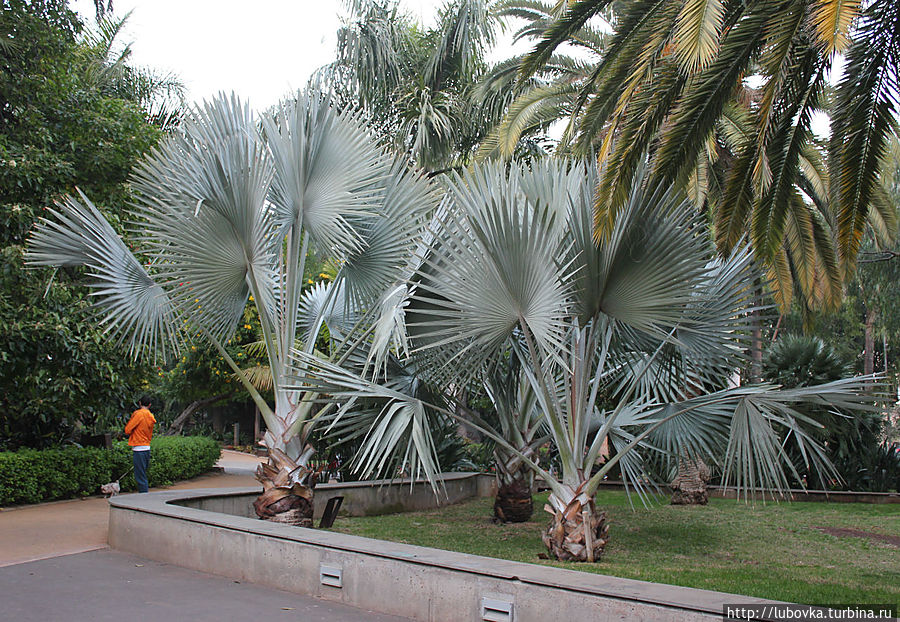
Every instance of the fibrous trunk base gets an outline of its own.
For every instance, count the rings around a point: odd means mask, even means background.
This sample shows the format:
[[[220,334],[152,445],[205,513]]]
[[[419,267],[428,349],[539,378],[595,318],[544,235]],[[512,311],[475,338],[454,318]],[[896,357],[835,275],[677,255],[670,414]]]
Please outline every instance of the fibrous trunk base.
[[[530,487],[524,482],[516,481],[510,484],[501,485],[496,496],[494,506],[494,517],[501,522],[510,522],[515,523],[528,521],[533,513],[533,501]]]
[[[313,527],[313,512],[314,508],[312,499],[307,499],[299,496],[289,495],[267,506],[260,511],[260,507],[256,509],[259,518],[273,522],[311,528]]]
[[[671,484],[672,492],[671,505],[706,505],[708,501],[708,483],[710,476],[709,469],[702,460],[697,459],[681,458],[678,464],[678,474]]]
[[[305,527],[313,527],[313,488],[315,484],[316,474],[309,469],[299,465],[277,449],[270,451],[269,462],[258,466],[255,477],[263,484],[263,493],[252,503],[258,518],[275,522]]]
[[[606,511],[595,511],[591,504],[583,505],[574,499],[564,512],[555,511],[548,505],[544,508],[553,515],[550,524],[542,535],[542,539],[551,557],[563,561],[599,561],[608,541],[608,525]]]

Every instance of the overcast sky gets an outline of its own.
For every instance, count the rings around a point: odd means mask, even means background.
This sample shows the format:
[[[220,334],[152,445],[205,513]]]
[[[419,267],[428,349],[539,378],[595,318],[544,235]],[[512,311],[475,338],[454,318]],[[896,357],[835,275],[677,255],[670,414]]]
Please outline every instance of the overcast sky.
[[[312,71],[333,60],[336,42],[335,34],[340,24],[339,15],[345,15],[342,0],[132,0],[114,0],[115,13],[120,16],[133,10],[121,43],[133,42],[133,63],[178,75],[187,87],[189,100],[198,101],[222,90],[235,92],[249,100],[254,108],[263,109],[275,103],[283,96],[304,86]],[[402,0],[408,11],[429,25],[435,13],[442,0]],[[93,0],[72,0],[71,5],[88,24],[95,15]]]

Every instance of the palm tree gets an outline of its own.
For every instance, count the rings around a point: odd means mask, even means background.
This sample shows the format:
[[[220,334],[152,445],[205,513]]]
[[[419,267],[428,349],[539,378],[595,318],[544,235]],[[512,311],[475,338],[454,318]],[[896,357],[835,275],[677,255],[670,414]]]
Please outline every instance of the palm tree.
[[[362,109],[385,140],[429,172],[436,173],[460,166],[464,166],[484,134],[492,127],[503,111],[496,97],[478,101],[474,96],[478,79],[486,71],[485,52],[494,39],[495,22],[488,0],[449,0],[439,11],[436,27],[426,29],[401,11],[399,0],[354,0],[347,3],[351,15],[338,33],[337,60],[320,70],[320,79],[336,91],[345,105]]]
[[[113,17],[111,2],[108,13],[103,14],[98,10],[96,23],[82,34],[81,42],[86,52],[85,72],[89,83],[104,94],[137,103],[144,110],[149,121],[164,131],[177,124],[185,107],[183,83],[173,74],[165,74],[146,67],[137,67],[129,63],[132,53],[131,42],[116,50],[118,39],[131,15],[131,11],[121,18]]]
[[[515,56],[495,65],[481,78],[477,92],[480,100],[507,93],[502,119],[482,141],[477,153],[478,160],[496,157],[508,159],[539,152],[534,141],[544,138],[552,125],[569,117],[568,126],[556,148],[557,154],[568,153],[573,130],[578,124],[579,97],[601,60],[609,35],[600,29],[585,23],[568,40],[579,54],[553,53],[534,75],[520,80],[519,69],[527,55]],[[514,34],[514,41],[539,41],[566,9],[564,3],[537,2],[530,0],[505,0],[494,7],[495,13],[500,20],[526,20]],[[522,154],[523,147],[529,148]]]
[[[744,78],[757,75],[762,81],[752,109],[752,130],[730,164],[724,191],[718,207],[717,238],[722,247],[733,248],[750,222],[751,240],[759,258],[782,270],[787,268],[778,252],[791,227],[812,233],[804,241],[808,266],[813,262],[811,242],[826,249],[823,226],[807,224],[812,215],[800,209],[802,157],[812,139],[810,123],[814,112],[827,108],[828,75],[838,67],[836,58],[847,59],[842,78],[835,88],[827,162],[831,182],[826,199],[832,216],[839,262],[846,272],[854,263],[869,212],[882,206],[878,198],[878,172],[889,134],[896,129],[900,60],[900,8],[897,3],[872,1],[844,3],[797,0],[782,3],[768,2],[663,0],[656,2],[619,4],[615,33],[599,66],[583,91],[579,143],[584,150],[595,149],[601,163],[608,163],[601,178],[597,218],[610,224],[603,214],[613,215],[626,199],[637,166],[649,151],[653,174],[663,183],[683,182],[736,93],[750,95]],[[610,0],[577,0],[547,32],[524,66],[525,75],[540,69],[559,45],[610,4]]]
[[[473,412],[466,412],[466,417],[493,436],[502,438],[506,443],[494,445],[493,455],[498,481],[498,488],[493,509],[495,519],[504,522],[525,522],[533,515],[534,472],[523,462],[521,455],[537,462],[539,450],[550,440],[536,396],[521,367],[521,363],[513,351],[503,356],[487,373],[483,383],[488,398],[495,411],[495,417],[485,417]],[[509,445],[516,451],[508,450]]]
[[[132,184],[137,194],[131,242],[122,241],[86,196],[64,198],[41,224],[29,243],[28,262],[35,266],[85,266],[100,315],[110,337],[118,339],[132,356],[170,356],[191,339],[206,338],[230,366],[259,409],[267,427],[265,438],[270,458],[257,472],[265,491],[254,504],[260,516],[310,524],[314,473],[306,465],[316,449],[308,442],[317,417],[312,397],[290,388],[293,351],[312,352],[323,322],[331,315],[362,311],[377,302],[384,289],[398,278],[432,204],[429,183],[382,152],[356,116],[338,113],[327,97],[309,91],[283,104],[257,122],[246,103],[223,95],[192,110],[178,130],[166,138],[133,173]],[[258,311],[276,405],[272,409],[224,347],[249,301]],[[327,254],[341,269],[330,288],[304,291],[304,265],[309,247]]]
[[[540,159],[530,167],[487,164],[451,178],[447,197],[431,227],[431,240],[401,305],[412,349],[430,361],[435,386],[452,387],[479,373],[506,344],[512,344],[559,457],[561,473],[551,474],[532,457],[490,429],[468,421],[519,458],[551,489],[547,508],[553,517],[543,539],[552,556],[561,559],[597,561],[609,537],[605,514],[594,503],[602,479],[617,467],[630,487],[643,495],[652,476],[648,463],[658,453],[671,460],[686,456],[722,465],[726,482],[746,491],[760,486],[782,490],[789,486],[786,471],[796,473],[775,431],[787,427],[811,468],[834,472],[805,427],[813,423],[790,404],[807,401],[832,404],[841,409],[867,408],[860,378],[783,391],[768,385],[719,389],[724,379],[742,365],[752,267],[749,252],[743,248],[724,261],[712,261],[704,227],[675,190],[636,185],[603,242],[593,237],[593,209],[598,170],[585,164]],[[438,413],[459,418],[455,410],[420,399],[313,356],[301,355],[306,367],[295,383],[344,402],[336,415],[352,426],[356,399],[382,400],[376,423],[367,418],[360,429],[390,429],[397,413]],[[381,456],[392,447],[389,433],[367,438],[367,453]],[[437,464],[424,464],[425,473],[437,471]]]

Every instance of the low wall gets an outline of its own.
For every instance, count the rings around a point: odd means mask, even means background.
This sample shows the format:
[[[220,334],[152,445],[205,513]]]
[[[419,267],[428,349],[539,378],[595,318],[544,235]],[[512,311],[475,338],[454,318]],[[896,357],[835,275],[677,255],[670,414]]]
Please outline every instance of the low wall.
[[[426,622],[488,620],[523,622],[562,619],[607,620],[643,620],[665,622],[721,621],[724,603],[767,604],[771,601],[716,592],[658,584],[483,557],[383,541],[319,530],[294,527],[202,508],[225,508],[230,502],[236,507],[254,493],[247,488],[226,490],[189,490],[118,496],[110,499],[109,546],[151,559],[383,613],[392,614]],[[485,492],[484,481],[471,474],[468,478],[475,489]],[[344,491],[363,487],[360,483]]]
[[[788,489],[785,495],[780,495],[774,490],[763,490],[751,493],[738,495],[734,488],[725,488],[721,486],[708,486],[708,494],[710,498],[741,499],[747,498],[755,500],[770,500],[774,499],[801,502],[860,503],[877,504],[891,504],[900,503],[900,493],[889,492],[885,493],[871,492]],[[600,488],[610,490],[627,490],[624,482],[611,480],[600,483]],[[666,491],[670,492],[668,488],[664,487]]]
[[[319,520],[329,499],[338,496],[344,496],[339,515],[350,516],[366,516],[431,509],[444,504],[452,504],[474,497],[492,496],[496,489],[495,479],[492,475],[468,473],[449,473],[442,476],[440,498],[436,497],[431,486],[425,481],[412,481],[407,479],[321,484],[315,487],[314,506],[314,518]],[[247,488],[242,492],[196,497],[172,502],[187,507],[256,519],[251,503],[259,494],[260,488]]]

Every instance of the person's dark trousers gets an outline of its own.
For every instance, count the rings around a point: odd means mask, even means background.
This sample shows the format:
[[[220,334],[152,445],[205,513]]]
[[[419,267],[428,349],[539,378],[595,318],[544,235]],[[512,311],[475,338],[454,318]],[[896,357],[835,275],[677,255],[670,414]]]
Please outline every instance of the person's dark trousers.
[[[147,473],[150,460],[150,450],[144,451],[132,451],[133,456],[134,474],[139,493],[145,493],[149,492]]]

